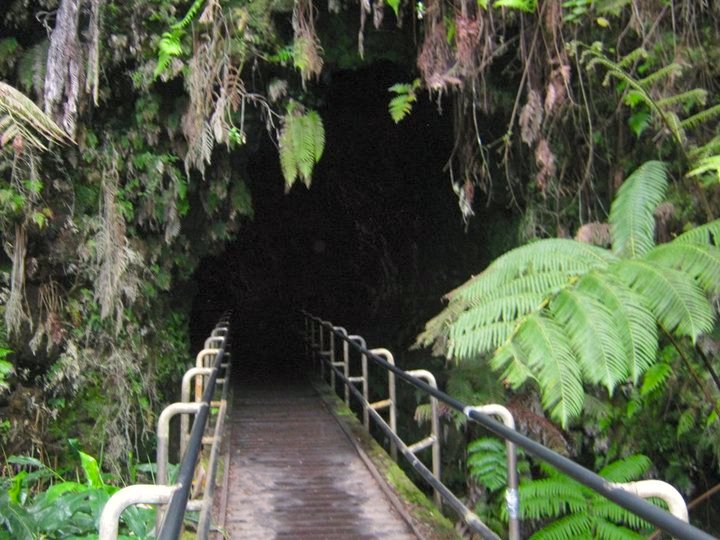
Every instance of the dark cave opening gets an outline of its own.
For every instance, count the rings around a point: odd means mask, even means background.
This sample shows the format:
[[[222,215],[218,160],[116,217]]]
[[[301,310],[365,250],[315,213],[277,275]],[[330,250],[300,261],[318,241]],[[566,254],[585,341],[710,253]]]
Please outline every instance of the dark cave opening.
[[[204,259],[195,275],[198,293],[194,303],[192,335],[203,335],[223,309],[234,309],[234,349],[248,370],[266,374],[295,373],[302,343],[296,334],[300,318],[298,310],[303,308],[365,336],[370,344],[406,351],[426,320],[440,310],[442,295],[482,269],[488,261],[493,233],[508,236],[513,219],[510,212],[498,205],[485,207],[484,201],[476,202],[476,215],[466,230],[447,174],[443,169],[453,147],[452,116],[425,97],[418,100],[411,115],[396,126],[388,112],[389,86],[410,76],[394,63],[379,62],[362,69],[331,72],[316,91],[326,132],[325,152],[313,175],[312,188],[296,185],[285,195],[276,147],[266,136],[247,166],[255,213],[221,255]]]

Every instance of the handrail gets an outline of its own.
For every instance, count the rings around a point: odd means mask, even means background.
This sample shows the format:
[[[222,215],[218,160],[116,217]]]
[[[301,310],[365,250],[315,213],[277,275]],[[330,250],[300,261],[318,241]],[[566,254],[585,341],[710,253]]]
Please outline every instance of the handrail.
[[[223,362],[228,344],[228,336],[209,337],[205,343],[205,349],[209,348],[212,343],[219,343],[220,347],[214,359],[213,370],[208,379],[199,408],[195,416],[191,432],[181,464],[176,483],[178,487],[173,493],[163,520],[157,535],[157,540],[177,540],[181,533],[184,517],[190,494],[190,490],[195,471],[196,464],[203,444],[203,436],[208,418],[211,404],[219,371]]]
[[[186,510],[201,511],[197,528],[197,537],[204,540],[208,537],[221,437],[226,412],[230,373],[229,352],[229,315],[225,315],[220,320],[205,343],[205,348],[197,355],[196,366],[186,372],[181,387],[181,402],[171,404],[163,410],[158,420],[157,435],[157,485],[148,486],[138,485],[129,486],[113,494],[103,509],[99,524],[99,540],[113,540],[117,539],[120,514],[127,506],[141,504],[168,505],[165,513],[159,507],[156,522],[157,538],[177,540],[180,534]],[[169,436],[169,419],[176,414],[182,414],[180,441],[182,460],[176,484],[167,485],[167,471]],[[201,499],[188,500],[198,458],[204,444],[210,444],[209,470]],[[212,436],[203,437],[211,408],[218,409]],[[190,380],[196,376],[196,399],[190,402]],[[216,385],[222,385],[222,396],[220,402],[212,401]],[[188,414],[194,414],[195,418],[189,437],[187,432]],[[218,378],[220,368],[224,369],[224,377]],[[207,348],[209,344],[220,345],[214,349]]]
[[[413,376],[339,332],[334,331],[333,325],[303,310],[302,315],[317,324],[321,338],[325,329],[389,372],[444,403],[449,407],[464,414],[468,418],[504,439],[513,443],[530,454],[542,460],[611,501],[666,532],[681,540],[713,540],[712,536],[634,494],[627,488],[609,482],[597,474],[497,421],[474,407],[460,401]],[[397,444],[403,454],[426,481],[431,484],[464,520],[485,538],[498,538],[480,520],[461,503],[459,508],[453,500],[455,496],[440,482],[438,486],[427,469],[395,434],[387,430],[386,434]],[[362,396],[355,386],[338,371],[337,375],[348,385],[352,393],[361,400]],[[371,416],[381,425],[386,423],[374,410],[370,409]],[[316,348],[314,343],[310,343],[310,349]],[[654,487],[662,483],[655,481]],[[319,349],[324,349],[321,341]],[[653,489],[653,497],[658,494]]]

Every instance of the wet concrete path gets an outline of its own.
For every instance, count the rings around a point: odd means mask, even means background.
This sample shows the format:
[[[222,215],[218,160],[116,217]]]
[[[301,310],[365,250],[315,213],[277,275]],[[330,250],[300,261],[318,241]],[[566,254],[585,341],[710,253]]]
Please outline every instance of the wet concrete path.
[[[230,459],[224,505],[225,509],[224,529],[231,539],[415,539],[411,529],[392,505],[341,428],[309,383],[298,382],[284,387],[261,382],[244,384],[235,388],[232,412],[226,425]]]

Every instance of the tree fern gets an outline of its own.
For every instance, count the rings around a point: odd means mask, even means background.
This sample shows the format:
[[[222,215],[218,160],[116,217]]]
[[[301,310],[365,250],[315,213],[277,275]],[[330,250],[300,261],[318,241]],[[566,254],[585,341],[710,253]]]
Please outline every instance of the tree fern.
[[[720,221],[713,222],[681,235],[669,244],[654,247],[654,209],[662,199],[666,185],[665,167],[660,162],[648,162],[635,171],[620,189],[610,211],[613,251],[570,240],[549,238],[509,251],[478,275],[448,294],[449,306],[429,323],[418,339],[418,345],[433,345],[459,363],[490,355],[490,364],[513,389],[529,382],[538,385],[544,406],[555,420],[565,426],[583,410],[585,384],[604,386],[609,393],[627,381],[637,384],[644,373],[656,363],[658,325],[669,332],[695,340],[714,326],[715,312],[707,297],[720,291]]]
[[[283,127],[279,136],[279,146],[281,167],[286,184],[286,190],[290,189],[296,180],[300,180],[309,188],[313,169],[323,154],[325,141],[325,134],[322,120],[316,111],[309,111],[305,114],[298,105],[291,103],[283,120]]]

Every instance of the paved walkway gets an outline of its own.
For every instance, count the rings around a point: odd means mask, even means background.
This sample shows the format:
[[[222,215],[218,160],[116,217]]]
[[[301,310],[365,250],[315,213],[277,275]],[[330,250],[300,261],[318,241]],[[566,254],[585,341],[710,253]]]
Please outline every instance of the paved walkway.
[[[309,384],[280,387],[259,385],[235,388],[233,408],[227,427],[230,447],[230,462],[227,483],[225,529],[231,539],[390,539],[395,540],[416,539],[410,528],[393,507],[334,418]]]

